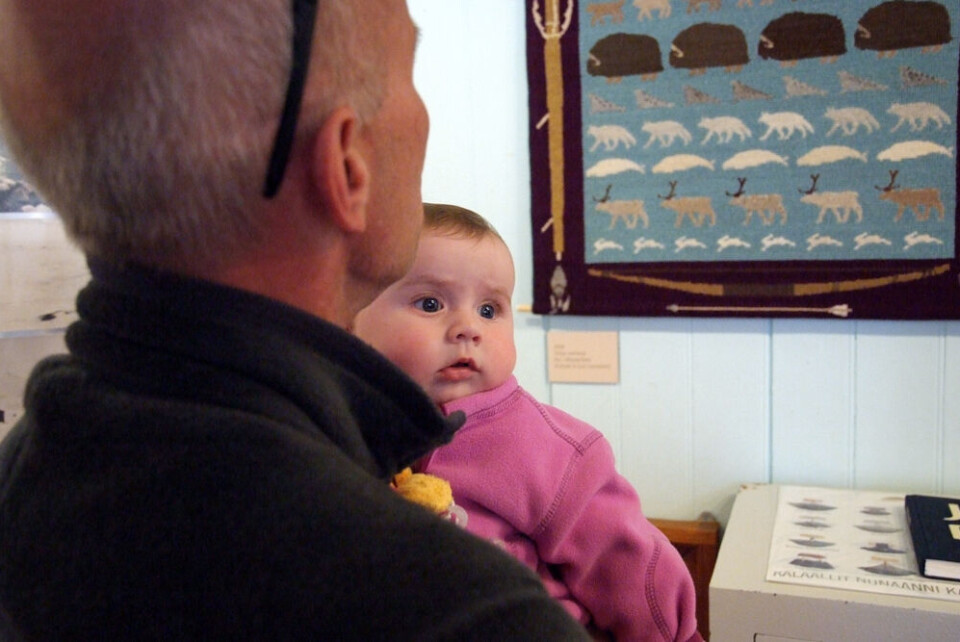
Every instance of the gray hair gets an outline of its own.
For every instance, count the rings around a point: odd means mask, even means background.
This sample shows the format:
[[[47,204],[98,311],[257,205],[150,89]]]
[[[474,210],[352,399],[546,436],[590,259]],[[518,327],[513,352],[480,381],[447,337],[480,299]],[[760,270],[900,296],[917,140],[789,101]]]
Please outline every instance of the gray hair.
[[[80,98],[68,102],[68,116],[40,127],[15,127],[0,98],[0,112],[10,147],[25,172],[64,221],[67,231],[85,253],[110,262],[195,263],[215,264],[259,242],[261,190],[291,67],[292,18],[290,0],[156,0],[117,9],[118,19],[105,26],[93,48],[99,60],[70,61],[69,46],[52,52],[57,66],[77,74],[60,74],[84,86],[72,88]],[[342,103],[354,107],[364,120],[377,111],[383,94],[383,51],[357,35],[359,22],[355,0],[319,0],[310,73],[328,86],[301,114],[297,137],[311,135],[330,111]]]

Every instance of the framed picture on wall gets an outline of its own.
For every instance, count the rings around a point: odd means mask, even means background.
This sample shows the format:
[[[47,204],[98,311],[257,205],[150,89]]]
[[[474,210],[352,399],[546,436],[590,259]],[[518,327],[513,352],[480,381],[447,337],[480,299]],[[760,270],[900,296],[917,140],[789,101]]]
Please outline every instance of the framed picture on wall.
[[[12,213],[37,213],[50,211],[40,196],[35,190],[25,179],[17,166],[12,159],[4,141],[0,137],[0,215]]]
[[[84,256],[68,238],[61,222],[27,181],[13,162],[5,145],[0,139],[0,283],[5,284],[0,289],[0,340],[62,330],[76,317],[75,300],[77,291],[89,280],[89,270]]]
[[[960,5],[944,0],[526,0],[535,313],[631,316],[731,316],[916,319],[960,319],[960,235],[957,219],[957,106]]]

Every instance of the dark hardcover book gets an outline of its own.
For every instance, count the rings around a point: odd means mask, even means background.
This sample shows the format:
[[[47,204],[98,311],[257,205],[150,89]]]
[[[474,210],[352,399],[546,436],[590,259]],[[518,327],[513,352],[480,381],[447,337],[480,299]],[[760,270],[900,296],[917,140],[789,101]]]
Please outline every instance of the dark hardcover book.
[[[924,576],[934,578],[960,580],[960,499],[956,499],[923,495],[906,495],[905,500],[905,510],[919,569]]]

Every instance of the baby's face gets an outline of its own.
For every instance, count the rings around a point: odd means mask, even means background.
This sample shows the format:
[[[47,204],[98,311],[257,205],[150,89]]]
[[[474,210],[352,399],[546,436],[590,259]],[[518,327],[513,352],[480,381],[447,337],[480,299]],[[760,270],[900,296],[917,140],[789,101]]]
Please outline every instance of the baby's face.
[[[390,287],[358,315],[354,327],[356,334],[390,359],[426,390],[432,400],[439,404],[501,385],[511,374],[517,359],[513,334],[512,299],[515,277],[512,259],[507,247],[497,238],[468,239],[441,235],[427,231],[422,236],[413,267],[405,277]]]

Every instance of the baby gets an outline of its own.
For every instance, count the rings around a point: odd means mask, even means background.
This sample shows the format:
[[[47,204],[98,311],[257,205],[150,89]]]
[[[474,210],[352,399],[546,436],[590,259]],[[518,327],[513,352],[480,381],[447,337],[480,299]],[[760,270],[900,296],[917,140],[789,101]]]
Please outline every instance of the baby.
[[[500,236],[486,220],[472,211],[449,205],[425,204],[425,227],[411,271],[357,316],[354,332],[388,357],[425,389],[446,414],[461,409],[468,419],[449,445],[439,448],[420,463],[419,470],[450,481],[456,503],[467,512],[467,530],[500,546],[536,571],[549,591],[572,615],[596,633],[613,635],[617,640],[701,640],[696,628],[694,586],[683,560],[667,539],[643,516],[636,491],[616,470],[611,447],[598,430],[555,408],[540,403],[521,388],[513,374],[516,358],[511,307],[515,276],[511,253]]]

